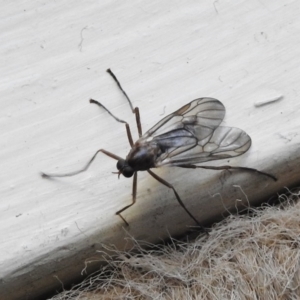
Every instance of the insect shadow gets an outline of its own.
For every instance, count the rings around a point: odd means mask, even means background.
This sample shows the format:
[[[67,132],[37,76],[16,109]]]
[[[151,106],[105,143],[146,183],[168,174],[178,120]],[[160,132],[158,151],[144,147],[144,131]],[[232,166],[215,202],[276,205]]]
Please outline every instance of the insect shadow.
[[[132,195],[132,203],[117,211],[116,214],[123,220],[126,225],[129,225],[125,218],[120,214],[136,203],[137,193],[137,171],[146,171],[160,183],[173,190],[177,200],[181,206],[192,219],[202,228],[203,228],[193,214],[188,210],[175,189],[173,185],[163,179],[149,169],[165,166],[194,169],[199,168],[217,170],[236,170],[252,172],[266,176],[276,181],[277,179],[273,175],[251,168],[225,165],[221,166],[199,166],[195,164],[216,160],[230,158],[244,154],[251,147],[251,139],[249,135],[239,128],[227,127],[219,126],[225,115],[225,107],[219,100],[207,97],[197,99],[186,104],[179,109],[165,117],[144,134],[142,134],[142,128],[138,106],[134,108],[131,101],[122,87],[120,83],[112,71],[109,68],[107,71],[112,77],[126,98],[132,111],[135,115],[139,138],[134,144],[129,124],[113,115],[104,105],[93,99],[88,100],[106,110],[116,121],[125,124],[128,139],[131,149],[125,160],[124,159],[104,149],[98,150],[85,166],[81,170],[63,174],[41,173],[44,178],[73,176],[87,170],[98,154],[101,152],[117,161],[118,176],[123,175],[128,178],[133,176]]]

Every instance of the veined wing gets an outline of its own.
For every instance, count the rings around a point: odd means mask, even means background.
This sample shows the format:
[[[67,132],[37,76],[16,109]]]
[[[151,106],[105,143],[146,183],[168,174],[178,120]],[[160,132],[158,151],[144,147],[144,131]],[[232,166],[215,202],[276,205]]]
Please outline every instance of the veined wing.
[[[212,98],[204,97],[206,98],[199,98],[190,102],[174,112],[165,117],[144,134],[140,139],[141,142],[147,141],[149,137],[155,137],[175,129],[185,128],[183,127],[187,126],[193,126],[197,125],[202,127],[204,131],[212,133],[213,130],[220,125],[225,115],[225,107],[219,100]]]
[[[213,130],[212,134],[205,136],[202,126],[197,125],[195,126],[189,126],[183,129],[171,131],[159,136],[155,137],[152,142],[156,144],[156,146],[160,148],[162,153],[158,157],[156,163],[157,167],[165,165],[178,166],[185,164],[195,164],[215,160],[223,159],[238,156],[246,152],[251,147],[251,139],[249,135],[239,128],[225,127],[219,127]]]

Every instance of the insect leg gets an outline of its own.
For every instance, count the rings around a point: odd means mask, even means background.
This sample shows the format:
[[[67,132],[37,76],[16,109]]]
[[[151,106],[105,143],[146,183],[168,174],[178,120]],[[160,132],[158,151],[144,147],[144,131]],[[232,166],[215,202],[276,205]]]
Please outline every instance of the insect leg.
[[[73,176],[78,174],[87,170],[96,157],[99,152],[101,152],[110,157],[116,160],[120,160],[121,158],[118,156],[114,154],[103,149],[99,149],[94,155],[85,166],[85,167],[77,171],[72,172],[68,173],[60,174],[54,174],[56,173],[51,174],[41,173],[41,175],[43,178],[60,177],[64,177]]]
[[[142,128],[140,118],[139,108],[137,106],[135,109],[136,122],[139,136],[140,138],[142,135]]]
[[[186,212],[196,223],[201,229],[207,233],[207,230],[201,225],[200,224],[195,217],[191,214],[182,201],[179,196],[172,184],[169,183],[150,170],[147,170],[148,173],[154,178],[162,184],[172,189],[177,199],[177,200],[182,207]]]
[[[124,222],[128,227],[129,225],[128,223],[121,214],[122,212],[126,210],[130,207],[135,204],[136,200],[137,188],[137,172],[135,172],[134,175],[133,179],[132,194],[132,203],[124,207],[120,210],[116,212],[116,216],[117,214]]]
[[[129,143],[132,148],[134,144],[133,141],[129,124],[125,121],[120,119],[115,116],[103,105],[99,102],[93,99],[89,99],[90,103],[93,103],[99,106],[109,113],[115,120],[121,123],[124,123],[126,127],[126,130]]]
[[[221,170],[230,170],[234,169],[244,171],[254,172],[268,177],[274,180],[275,181],[277,181],[277,178],[271,174],[257,170],[258,169],[243,167],[235,167],[227,165],[221,166],[202,166],[190,165],[186,164],[188,165],[181,165],[177,167],[186,168],[193,168],[191,169],[200,168],[204,169]]]
[[[122,92],[128,101],[128,102],[133,113],[135,113],[132,103],[125,91],[123,89],[120,83],[114,74],[110,69],[107,69],[107,71],[112,77],[117,84],[119,88]]]
[[[133,113],[135,114],[136,118],[136,122],[138,130],[139,137],[143,136],[142,135],[142,128],[140,120],[139,108],[138,107],[134,108],[133,107],[132,103],[125,91],[123,89],[120,83],[113,72],[109,69],[107,69],[107,71],[112,77],[117,84],[119,88],[122,92],[128,101],[128,102]]]

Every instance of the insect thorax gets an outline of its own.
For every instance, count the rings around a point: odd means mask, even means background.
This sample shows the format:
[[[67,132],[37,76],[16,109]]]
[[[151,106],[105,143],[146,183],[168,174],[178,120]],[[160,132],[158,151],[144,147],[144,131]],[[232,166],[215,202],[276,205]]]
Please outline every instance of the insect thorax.
[[[157,147],[152,143],[144,143],[142,144],[136,143],[129,153],[126,159],[128,165],[132,167],[134,171],[144,171],[155,167],[155,162],[159,153],[159,148]]]

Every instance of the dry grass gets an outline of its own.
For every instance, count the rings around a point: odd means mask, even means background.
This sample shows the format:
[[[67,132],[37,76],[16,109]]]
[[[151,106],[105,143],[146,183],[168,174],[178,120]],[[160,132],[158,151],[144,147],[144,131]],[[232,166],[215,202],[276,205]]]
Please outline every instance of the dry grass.
[[[214,226],[209,236],[201,236],[193,242],[185,243],[177,241],[166,246],[153,246],[151,250],[142,250],[136,241],[136,248],[139,253],[116,252],[116,259],[109,262],[110,273],[106,272],[96,276],[91,277],[79,285],[52,298],[57,300],[76,299],[173,299],[242,299],[300,299],[300,205],[297,193],[289,196],[281,196],[282,205],[275,207],[269,207],[262,209],[253,209],[254,215],[231,216]]]

